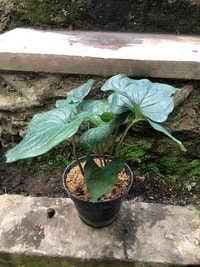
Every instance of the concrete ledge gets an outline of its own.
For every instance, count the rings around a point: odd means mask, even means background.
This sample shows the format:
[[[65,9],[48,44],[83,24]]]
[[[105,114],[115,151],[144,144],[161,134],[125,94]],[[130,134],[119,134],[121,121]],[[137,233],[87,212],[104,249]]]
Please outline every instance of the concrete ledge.
[[[200,36],[165,35],[161,34],[146,34],[124,33],[96,32],[64,31],[45,31],[30,29],[18,28],[0,35],[0,70],[45,72],[60,73],[82,74],[105,75],[113,75],[117,73],[125,73],[131,76],[194,79],[199,79],[200,75]]]
[[[95,229],[86,225],[80,220],[70,199],[64,198],[45,198],[25,197],[17,195],[0,195],[0,259],[6,261],[5,254],[7,255],[7,262],[12,260],[15,255],[20,255],[22,263],[25,256],[38,257],[38,265],[45,259],[53,259],[69,261],[73,259],[79,262],[87,261],[91,262],[95,260],[100,262],[115,261],[115,264],[107,266],[117,266],[116,263],[123,263],[123,266],[142,266],[162,266],[163,263],[169,266],[179,266],[191,264],[200,266],[200,211],[191,206],[183,207],[158,205],[143,203],[124,202],[119,216],[115,222],[110,226],[102,229]],[[49,207],[55,209],[55,214],[53,218],[49,219],[46,212]]]

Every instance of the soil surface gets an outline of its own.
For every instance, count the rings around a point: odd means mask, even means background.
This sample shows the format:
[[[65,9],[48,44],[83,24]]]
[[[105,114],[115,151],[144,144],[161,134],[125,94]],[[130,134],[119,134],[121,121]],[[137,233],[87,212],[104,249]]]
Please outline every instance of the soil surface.
[[[74,167],[70,169],[68,173],[66,173],[65,180],[65,185],[69,192],[77,197],[77,198],[89,201],[91,200],[83,175],[82,175],[78,166],[74,166]],[[114,199],[119,197],[124,194],[130,186],[130,177],[126,172],[124,168],[118,175],[118,178],[115,185],[107,192],[97,200],[101,201],[105,201]],[[102,162],[102,158],[101,161],[97,158],[93,158],[94,162],[99,166],[101,166]],[[85,165],[86,161],[85,161],[81,163],[83,170]],[[104,163],[103,166],[105,166]]]

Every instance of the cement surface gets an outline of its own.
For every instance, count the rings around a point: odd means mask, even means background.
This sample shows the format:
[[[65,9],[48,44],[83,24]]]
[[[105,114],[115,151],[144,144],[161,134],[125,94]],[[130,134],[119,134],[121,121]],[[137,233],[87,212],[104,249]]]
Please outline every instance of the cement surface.
[[[101,32],[65,31],[46,31],[31,29],[18,28],[0,35],[0,70],[27,71],[67,73],[89,74],[102,75],[112,75],[120,72],[129,75],[151,77],[180,78],[199,79],[200,75],[200,36],[153,34],[123,33]]]
[[[107,261],[112,261],[130,263],[156,264],[156,266],[162,266],[164,264],[176,266],[193,264],[199,266],[200,264],[200,211],[191,206],[182,207],[176,206],[167,206],[155,204],[139,203],[128,201],[123,202],[119,217],[112,225],[101,229],[96,229],[86,225],[79,218],[71,200],[67,198],[45,198],[27,197],[16,195],[5,195],[0,195],[0,259],[4,254],[11,255],[26,255],[38,257],[38,262],[46,257],[50,258],[75,259],[79,261],[89,260]],[[50,219],[47,217],[47,208],[55,208],[55,215]]]

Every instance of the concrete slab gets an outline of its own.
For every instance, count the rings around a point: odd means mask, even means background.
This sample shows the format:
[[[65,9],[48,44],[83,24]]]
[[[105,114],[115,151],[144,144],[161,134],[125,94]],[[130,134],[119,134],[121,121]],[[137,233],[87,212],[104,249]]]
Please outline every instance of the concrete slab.
[[[0,70],[22,71],[46,72],[103,75],[113,75],[117,73],[125,73],[131,76],[159,77],[166,78],[200,79],[200,36],[173,35],[153,34],[146,34],[107,32],[58,31],[53,31],[18,28],[0,35]]]
[[[120,214],[116,221],[109,227],[98,229],[93,228],[84,224],[79,218],[73,204],[70,199],[64,198],[45,198],[27,197],[16,195],[0,195],[0,259],[7,260],[7,265],[14,259],[14,255],[19,255],[21,258],[21,265],[25,260],[25,256],[36,257],[38,262],[38,266],[47,266],[39,264],[46,259],[49,261],[55,259],[75,260],[80,263],[84,261],[92,263],[95,260],[105,263],[114,261],[113,265],[105,265],[108,266],[162,266],[163,263],[166,266],[181,266],[191,264],[199,266],[200,262],[200,211],[191,206],[184,207],[159,205],[143,203],[135,203],[132,201],[125,201],[122,206]],[[50,219],[47,215],[47,208],[55,208],[55,215]],[[63,265],[61,266],[81,266],[83,265]],[[90,266],[99,266],[97,265],[87,265]],[[6,259],[4,255],[8,255]]]

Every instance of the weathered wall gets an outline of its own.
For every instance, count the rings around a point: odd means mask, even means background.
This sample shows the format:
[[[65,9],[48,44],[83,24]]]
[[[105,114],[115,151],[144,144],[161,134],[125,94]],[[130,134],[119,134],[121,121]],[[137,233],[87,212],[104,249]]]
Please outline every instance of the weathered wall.
[[[76,88],[80,84],[85,82],[90,77],[82,76],[77,76],[41,74],[32,74],[28,73],[24,74],[0,73],[0,133],[1,139],[4,144],[8,143],[12,140],[17,142],[23,136],[27,123],[34,114],[50,109],[54,104],[56,98],[64,98],[69,90]],[[193,82],[170,81],[171,84],[182,87],[192,83],[193,87],[193,90],[186,100],[177,107],[176,108],[174,113],[169,118],[168,123],[173,131],[184,135],[184,139],[191,138],[191,137],[196,138],[196,145],[199,141],[197,138],[199,134],[200,128],[198,116],[200,109],[199,105],[200,101],[200,82],[197,81]],[[96,86],[94,89],[94,93],[98,93],[99,86],[103,84],[105,77],[96,77]],[[163,80],[162,82],[168,82]]]
[[[1,72],[0,77],[0,133],[1,139],[5,146],[5,144],[13,139],[13,141],[18,140],[24,134],[24,130],[27,124],[27,122],[33,115],[33,114],[41,112],[46,109],[46,110],[51,107],[57,97],[66,97],[66,92],[79,84],[79,81],[76,81],[77,77],[74,80],[70,79],[62,79],[62,77],[54,75],[50,75],[42,76],[44,75],[20,74],[2,74]]]
[[[30,26],[57,27],[91,30],[111,30],[139,32],[162,32],[185,33],[200,33],[200,0],[151,0],[153,1],[139,0],[80,0],[75,1],[69,0],[62,0],[54,2],[46,0],[42,1],[38,0],[9,0],[0,0],[0,32],[4,31],[9,28],[13,28],[17,26]]]

